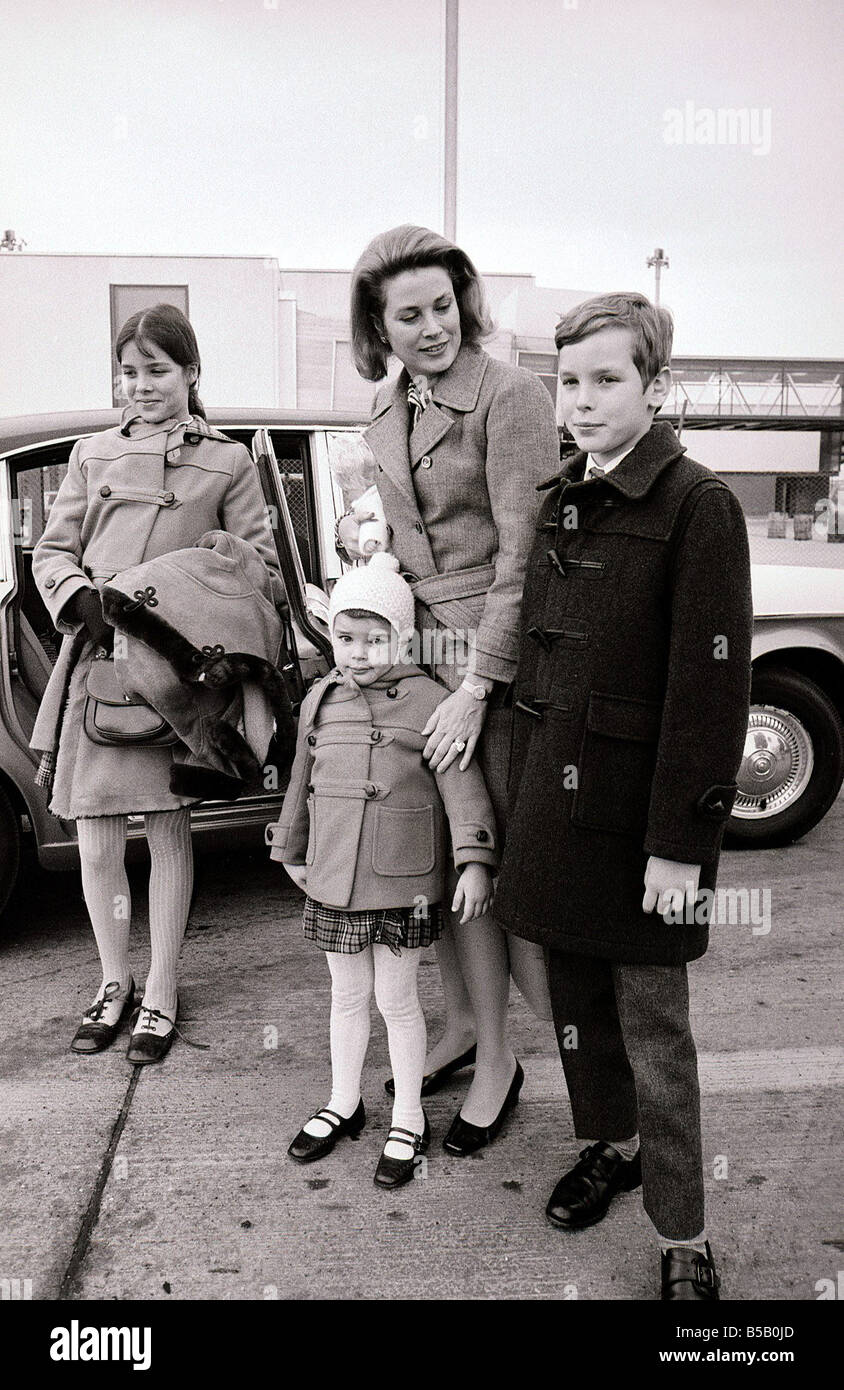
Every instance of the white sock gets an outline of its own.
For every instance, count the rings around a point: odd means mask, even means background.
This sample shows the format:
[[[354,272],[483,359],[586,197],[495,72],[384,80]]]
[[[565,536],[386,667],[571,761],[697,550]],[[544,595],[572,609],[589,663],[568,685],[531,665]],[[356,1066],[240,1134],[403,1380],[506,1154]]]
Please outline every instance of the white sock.
[[[606,1140],[605,1142],[610,1144],[622,1158],[628,1161],[632,1160],[638,1152],[640,1146],[638,1133],[631,1138],[626,1140]]]
[[[151,964],[144,994],[144,1005],[159,1010],[173,1020],[177,1000],[176,969],[190,905],[193,883],[193,859],[190,830],[190,812],[187,807],[175,811],[150,813],[145,816],[145,826],[151,859],[149,891],[149,913],[151,952]],[[168,1032],[170,1025],[163,1022],[156,1031]]]
[[[692,1239],[684,1240],[675,1240],[666,1238],[657,1233],[657,1237],[661,1253],[665,1254],[669,1249],[675,1248],[690,1249],[698,1252],[703,1255],[707,1253],[706,1248],[707,1238],[705,1229],[700,1235]]]
[[[406,948],[397,957],[386,945],[377,945],[373,948],[375,960],[375,993],[377,1005],[386,1023],[390,1058],[395,1085],[392,1125],[406,1129],[412,1134],[422,1134],[425,1121],[420,1098],[427,1044],[425,1021],[418,997],[417,980],[420,958],[419,950]],[[408,1144],[390,1140],[383,1150],[388,1157],[408,1159],[412,1152]]]
[[[99,996],[107,984],[116,980],[124,992],[130,981],[129,944],[131,912],[131,897],[124,863],[127,823],[125,816],[94,817],[77,820],[83,893],[91,921],[103,971],[103,982]]]
[[[360,1081],[370,1034],[370,1006],[374,977],[372,947],[350,955],[337,952],[326,952],[332,983],[330,1026],[330,1040],[332,1071],[332,1090],[327,1107],[346,1120],[353,1115],[360,1101]],[[326,1120],[309,1120],[304,1127],[306,1133],[319,1137],[326,1137],[337,1123]]]

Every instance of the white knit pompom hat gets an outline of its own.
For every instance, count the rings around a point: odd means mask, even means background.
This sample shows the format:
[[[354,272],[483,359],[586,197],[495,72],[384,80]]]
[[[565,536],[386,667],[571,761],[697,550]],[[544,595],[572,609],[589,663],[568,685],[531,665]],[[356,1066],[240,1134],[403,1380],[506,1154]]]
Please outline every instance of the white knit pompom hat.
[[[399,575],[399,560],[390,552],[375,552],[365,565],[349,570],[338,579],[331,593],[329,604],[329,628],[332,635],[336,616],[340,613],[352,609],[362,609],[376,614],[390,624],[402,642],[410,637],[414,631],[415,605],[413,594],[407,582]]]

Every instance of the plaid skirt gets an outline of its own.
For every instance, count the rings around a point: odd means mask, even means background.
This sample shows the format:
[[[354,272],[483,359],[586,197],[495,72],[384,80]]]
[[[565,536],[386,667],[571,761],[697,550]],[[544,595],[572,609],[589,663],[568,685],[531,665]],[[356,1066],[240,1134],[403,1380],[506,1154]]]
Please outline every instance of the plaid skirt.
[[[443,923],[441,907],[437,904],[427,906],[347,911],[326,905],[306,896],[303,915],[304,936],[326,951],[353,955],[373,944],[386,944],[394,954],[400,955],[400,946],[417,949],[429,946],[442,935]]]

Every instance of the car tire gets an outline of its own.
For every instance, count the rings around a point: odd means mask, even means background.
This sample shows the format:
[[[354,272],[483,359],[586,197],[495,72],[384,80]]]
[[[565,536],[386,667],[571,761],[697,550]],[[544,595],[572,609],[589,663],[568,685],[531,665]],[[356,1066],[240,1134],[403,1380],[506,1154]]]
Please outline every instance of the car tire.
[[[787,845],[808,833],[824,816],[836,798],[844,779],[844,731],[836,705],[814,681],[792,669],[765,667],[752,675],[751,706],[745,755],[738,775],[739,791],[727,828],[726,846],[770,847]]]
[[[2,786],[0,786],[0,914],[2,914],[8,903],[17,881],[20,863],[21,843],[20,821],[15,809]]]

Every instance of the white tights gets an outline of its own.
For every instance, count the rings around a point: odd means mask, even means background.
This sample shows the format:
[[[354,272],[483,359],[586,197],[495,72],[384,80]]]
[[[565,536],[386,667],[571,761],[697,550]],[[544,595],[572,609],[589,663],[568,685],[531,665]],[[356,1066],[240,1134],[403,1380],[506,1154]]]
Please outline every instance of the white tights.
[[[172,1018],[176,1003],[176,968],[194,884],[189,808],[174,811],[149,813],[145,817],[145,827],[150,853],[149,913],[151,948],[151,964],[143,1000],[148,1007],[159,1009]],[[129,948],[131,897],[124,864],[127,824],[125,816],[84,818],[77,821],[84,895],[103,968],[103,985],[116,980],[124,990],[130,981]]]
[[[420,1097],[426,1050],[426,1028],[417,990],[420,951],[404,947],[398,957],[385,945],[377,944],[354,954],[326,952],[332,983],[330,1038],[332,1070],[332,1093],[327,1107],[347,1119],[359,1104],[361,1075],[370,1035],[370,1002],[374,985],[375,1001],[386,1024],[390,1059],[396,1088],[391,1123],[421,1135],[424,1121]],[[398,1158],[407,1157],[407,1147],[388,1147],[387,1152]],[[326,1122],[309,1122],[316,1134],[328,1133]]]

